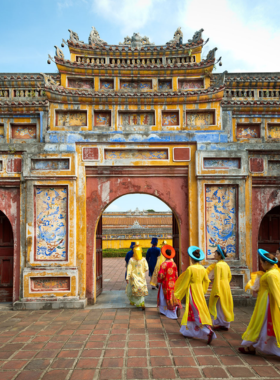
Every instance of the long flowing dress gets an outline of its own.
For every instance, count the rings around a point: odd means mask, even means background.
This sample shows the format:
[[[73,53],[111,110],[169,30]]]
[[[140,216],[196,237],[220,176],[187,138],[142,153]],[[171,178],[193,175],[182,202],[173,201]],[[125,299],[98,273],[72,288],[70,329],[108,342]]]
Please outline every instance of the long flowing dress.
[[[159,309],[160,313],[164,314],[167,317],[171,319],[177,319],[177,307],[182,308],[180,300],[176,299],[174,295],[174,290],[176,281],[178,277],[178,272],[176,264],[172,260],[166,261],[161,264],[160,269],[158,274],[158,278],[157,282],[161,284],[159,288],[157,301],[157,305]]]
[[[245,346],[253,345],[254,348],[266,354],[271,354],[280,356],[280,271],[274,267],[261,275],[260,272],[256,279],[259,283],[259,290],[257,287],[256,281],[251,285],[256,285],[252,288],[258,292],[256,303],[250,322],[245,332],[242,337],[243,339],[242,345]]]
[[[195,263],[187,268],[185,272],[180,275],[175,285],[175,297],[181,300],[186,296],[186,301],[185,312],[182,319],[180,332],[185,336],[203,339],[207,339],[211,331],[212,320],[206,303],[205,296],[210,282],[205,268],[200,263]],[[213,335],[213,339],[217,337],[215,333]]]
[[[207,270],[209,278],[211,278],[211,272],[214,271],[214,277],[209,303],[209,310],[211,315],[213,319],[213,324],[228,328],[230,327],[230,322],[234,321],[233,303],[232,292],[231,294],[230,283],[232,277],[229,265],[221,259],[215,264],[213,269],[213,263]]]
[[[133,256],[128,263],[127,272],[127,276],[128,284],[126,290],[127,295],[130,301],[130,304],[137,307],[141,307],[145,306],[145,299],[144,297],[148,295],[147,282],[146,284],[145,272],[148,271],[148,265],[145,257],[140,260],[136,260]]]
[[[156,287],[158,283],[158,273],[160,269],[161,264],[166,260],[162,253],[161,254],[157,259],[156,265],[154,269],[154,271],[150,281],[150,285]]]

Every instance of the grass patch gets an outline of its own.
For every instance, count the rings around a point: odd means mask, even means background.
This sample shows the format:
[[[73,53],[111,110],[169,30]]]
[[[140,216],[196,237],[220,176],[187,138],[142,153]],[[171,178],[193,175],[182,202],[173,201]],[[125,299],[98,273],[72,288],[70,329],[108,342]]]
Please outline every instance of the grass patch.
[[[130,249],[128,248],[123,248],[117,249],[109,248],[107,249],[103,249],[102,251],[102,255],[104,258],[125,257],[127,253]],[[146,257],[147,250],[150,249],[146,247],[142,247],[142,253],[143,257]]]

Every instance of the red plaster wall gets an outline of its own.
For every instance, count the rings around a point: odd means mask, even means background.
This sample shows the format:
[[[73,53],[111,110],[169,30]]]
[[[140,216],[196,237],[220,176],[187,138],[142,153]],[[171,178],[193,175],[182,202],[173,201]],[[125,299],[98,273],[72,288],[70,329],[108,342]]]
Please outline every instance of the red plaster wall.
[[[167,204],[176,215],[180,230],[181,254],[182,254],[181,261],[185,262],[181,270],[185,270],[188,264],[188,259],[187,250],[189,242],[188,209],[188,176],[176,177],[130,177],[87,177],[87,261],[86,265],[87,281],[87,297],[93,300],[94,292],[94,257],[95,231],[99,218],[106,207],[114,200],[123,195],[137,193],[143,193],[156,196]],[[140,205],[140,208],[145,207],[145,205]]]
[[[19,292],[20,270],[20,188],[10,187],[0,187],[0,209],[8,218],[11,224],[13,230],[14,246],[14,257],[13,280],[13,303],[19,299]]]
[[[280,205],[280,191],[279,187],[275,186],[276,187],[252,187],[252,202],[253,206],[252,213],[252,255],[253,271],[258,270],[258,256],[257,252],[258,246],[258,235],[261,222],[266,213],[270,211],[273,208]]]

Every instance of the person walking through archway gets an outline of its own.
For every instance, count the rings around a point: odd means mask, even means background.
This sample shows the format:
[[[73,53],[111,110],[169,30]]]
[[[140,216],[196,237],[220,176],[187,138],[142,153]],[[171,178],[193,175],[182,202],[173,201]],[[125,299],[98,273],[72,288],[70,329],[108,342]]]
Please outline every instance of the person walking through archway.
[[[178,277],[178,272],[176,264],[173,260],[175,254],[175,250],[172,246],[168,245],[164,245],[161,249],[161,253],[166,260],[161,264],[160,269],[158,274],[158,278],[157,282],[160,283],[158,292],[157,305],[159,309],[160,313],[171,319],[176,319],[180,316],[181,302],[175,298],[174,293],[174,289],[176,281]]]
[[[211,329],[212,322],[205,298],[205,292],[206,294],[210,282],[205,268],[200,263],[205,257],[204,252],[199,248],[194,246],[188,247],[188,253],[190,257],[191,264],[184,273],[182,273],[176,282],[175,287],[175,297],[181,300],[186,296],[185,312],[182,319],[180,332],[186,337],[193,338],[203,339],[207,340],[207,344],[211,343],[212,339],[216,338],[216,333]]]
[[[274,254],[269,253],[263,249],[259,249],[258,253],[260,257],[261,264],[265,272],[257,272],[251,282],[250,280],[245,289],[246,291],[248,287],[258,292],[258,294],[254,310],[249,324],[245,332],[242,336],[243,341],[239,350],[242,354],[256,355],[256,350],[258,350],[265,354],[280,356],[280,272],[277,266],[278,261]]]
[[[149,269],[149,275],[151,279],[157,262],[157,258],[160,256],[161,252],[159,248],[157,247],[158,241],[158,239],[156,238],[152,238],[151,242],[152,246],[153,247],[149,248],[146,255],[146,259],[148,263]],[[152,285],[152,289],[156,289],[156,287]]]
[[[227,256],[226,252],[217,244],[217,248],[215,252],[215,258],[218,262],[210,265],[207,269],[207,273],[210,280],[213,280],[209,303],[209,310],[213,320],[213,330],[223,330],[227,331],[230,327],[230,323],[234,320],[233,304],[233,300],[230,286],[230,282],[232,278],[231,271],[229,265],[224,261]]]
[[[142,310],[145,310],[145,298],[148,294],[147,283],[146,284],[145,272],[147,272],[149,268],[146,259],[142,257],[142,249],[139,244],[139,242],[136,242],[133,251],[133,257],[129,261],[127,269],[127,275],[126,279],[127,283],[126,292],[129,299],[131,305],[138,307],[142,307]]]
[[[126,280],[127,272],[127,267],[130,259],[132,258],[133,254],[133,247],[135,246],[135,242],[131,242],[130,246],[130,250],[127,253],[125,257],[125,263],[126,261],[125,268],[126,266],[125,278]]]

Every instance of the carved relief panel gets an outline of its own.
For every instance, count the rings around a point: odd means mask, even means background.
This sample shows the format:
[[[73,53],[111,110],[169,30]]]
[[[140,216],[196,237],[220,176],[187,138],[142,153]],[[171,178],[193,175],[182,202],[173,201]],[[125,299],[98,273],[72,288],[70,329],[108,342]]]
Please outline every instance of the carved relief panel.
[[[152,80],[131,81],[129,81],[131,80],[120,80],[120,89],[123,90],[137,90],[141,91],[146,90],[151,90],[152,88]]]
[[[109,111],[95,111],[94,114],[94,126],[99,127],[110,127],[111,125],[111,112]]]
[[[236,259],[238,258],[237,245],[238,204],[237,199],[237,193],[238,189],[237,186],[227,185],[223,186],[215,185],[208,185],[204,188],[206,192],[205,197],[205,213],[207,257],[209,259],[213,259],[215,250],[218,243],[228,254],[228,257]]]
[[[80,110],[74,111],[67,111],[60,110],[56,111],[56,126],[62,127],[65,126],[77,127],[86,126],[87,124],[87,112],[85,111],[78,111]]]
[[[139,111],[135,112],[119,112],[119,125],[124,126],[136,126],[134,125],[149,126],[154,125],[155,121],[155,119],[154,112],[146,112]]]
[[[181,90],[198,89],[204,88],[204,83],[203,79],[192,79],[194,80],[179,79],[178,82],[178,88]]]
[[[94,89],[94,80],[92,79],[73,78],[68,78],[68,87],[72,88],[85,89],[90,89],[88,90]]]
[[[158,89],[161,90],[171,90],[172,88],[172,81],[171,79],[169,80],[158,80]]]
[[[11,124],[11,128],[12,136],[13,139],[25,139],[23,140],[32,139],[36,139],[36,124],[21,124],[23,125],[17,124]]]
[[[268,139],[280,139],[280,123],[268,123],[267,127],[268,129]]]
[[[40,261],[62,261],[67,260],[67,242],[68,230],[67,226],[68,220],[67,221],[68,207],[68,193],[66,187],[35,187],[35,213],[34,217],[35,239],[35,260]]]
[[[100,89],[103,90],[113,90],[114,88],[114,80],[108,79],[100,79]]]
[[[179,124],[179,111],[174,111],[170,112],[166,111],[163,111],[162,114],[162,126],[178,126]]]
[[[237,139],[247,139],[260,138],[260,124],[255,124],[243,123],[245,124],[239,123],[241,124],[237,124],[236,135]]]
[[[187,111],[186,116],[186,126],[190,128],[194,128],[198,127],[201,128],[206,127],[211,125],[215,125],[215,111],[197,111],[193,112]]]

